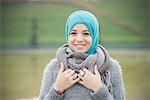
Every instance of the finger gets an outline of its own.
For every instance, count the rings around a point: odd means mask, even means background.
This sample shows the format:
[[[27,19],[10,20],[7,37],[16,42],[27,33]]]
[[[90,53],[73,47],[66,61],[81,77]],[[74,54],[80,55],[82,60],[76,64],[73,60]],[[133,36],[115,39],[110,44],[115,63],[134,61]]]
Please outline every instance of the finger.
[[[88,68],[83,68],[83,70],[85,73],[89,73],[90,72],[86,69]]]
[[[85,72],[81,70],[79,70],[79,74],[82,76],[84,76]]]
[[[74,84],[80,81],[80,78],[79,77],[74,80],[71,82]]]
[[[85,79],[79,74],[78,73],[78,77],[82,80]]]
[[[97,65],[94,66],[94,71],[95,75],[98,75],[99,73],[97,67]]]
[[[72,75],[76,72],[74,70],[71,70],[68,75]]]
[[[73,74],[72,78],[73,76],[73,80],[75,80],[77,77],[78,76],[76,72],[75,74]]]
[[[67,69],[64,73],[64,74],[68,73],[67,74],[71,71],[73,70],[71,69]]]
[[[84,82],[81,80],[79,80],[78,83],[81,83],[79,84],[84,85]]]
[[[60,64],[60,68],[58,72],[58,74],[59,76],[62,72],[63,74],[64,68],[64,66],[62,62]]]

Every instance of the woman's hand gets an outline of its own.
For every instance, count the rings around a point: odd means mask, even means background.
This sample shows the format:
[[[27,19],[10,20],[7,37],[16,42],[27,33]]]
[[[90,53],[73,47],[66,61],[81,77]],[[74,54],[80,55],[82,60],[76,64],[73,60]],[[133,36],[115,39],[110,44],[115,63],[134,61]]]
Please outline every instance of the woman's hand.
[[[78,76],[81,80],[80,79],[79,83],[91,90],[96,93],[100,88],[101,90],[102,85],[101,78],[97,68],[97,65],[95,65],[94,68],[94,73],[96,74],[91,73],[90,71],[85,68],[83,69],[84,73],[84,76],[81,76],[79,73]]]
[[[58,72],[56,80],[55,85],[61,92],[63,92],[70,87],[76,83],[81,79],[76,77],[79,76],[77,74],[76,72],[75,74],[75,71],[71,69],[69,69],[65,71],[64,72],[64,67],[63,63],[60,63],[61,66]]]

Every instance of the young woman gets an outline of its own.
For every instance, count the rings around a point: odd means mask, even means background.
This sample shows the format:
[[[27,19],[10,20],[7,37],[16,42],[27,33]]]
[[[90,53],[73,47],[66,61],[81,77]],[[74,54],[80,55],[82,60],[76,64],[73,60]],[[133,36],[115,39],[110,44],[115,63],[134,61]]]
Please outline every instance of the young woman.
[[[120,66],[117,61],[112,59],[107,52],[105,48],[98,44],[99,42],[99,25],[98,21],[95,16],[91,13],[87,11],[85,11],[79,10],[74,12],[69,16],[67,21],[66,24],[66,38],[67,44],[65,44],[57,50],[56,57],[56,58],[51,61],[47,66],[45,69],[41,88],[39,98],[39,100],[125,100],[123,80],[122,79],[121,69]]]

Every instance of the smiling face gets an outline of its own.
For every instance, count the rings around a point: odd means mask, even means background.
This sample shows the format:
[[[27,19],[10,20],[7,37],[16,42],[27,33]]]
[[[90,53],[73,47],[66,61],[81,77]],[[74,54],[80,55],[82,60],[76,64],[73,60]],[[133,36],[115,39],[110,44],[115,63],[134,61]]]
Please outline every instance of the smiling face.
[[[74,26],[72,30],[69,34],[69,40],[68,41],[71,48],[72,49],[76,52],[84,53],[85,52],[89,49],[90,49],[90,48],[92,44],[92,38],[89,31],[88,32],[88,28],[83,24],[78,24]]]

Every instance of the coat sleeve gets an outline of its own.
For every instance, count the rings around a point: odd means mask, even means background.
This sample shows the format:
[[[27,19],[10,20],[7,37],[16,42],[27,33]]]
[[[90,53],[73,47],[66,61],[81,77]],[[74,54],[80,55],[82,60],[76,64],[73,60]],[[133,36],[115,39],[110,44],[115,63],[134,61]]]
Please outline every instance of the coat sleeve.
[[[111,95],[108,90],[105,84],[102,84],[102,88],[96,93],[91,93],[91,94],[94,99],[95,100],[125,100],[124,86],[122,76],[120,65],[119,66],[118,62],[112,59],[111,60],[110,69],[111,79],[110,79],[112,86],[113,90],[113,94]]]
[[[51,61],[46,67],[44,71],[42,83],[39,96],[39,100],[62,100],[63,96],[64,95],[62,95],[56,94],[58,93],[54,90],[53,85],[54,81],[55,81],[53,72],[59,71],[58,70],[57,66],[58,66],[56,59],[55,59]]]

